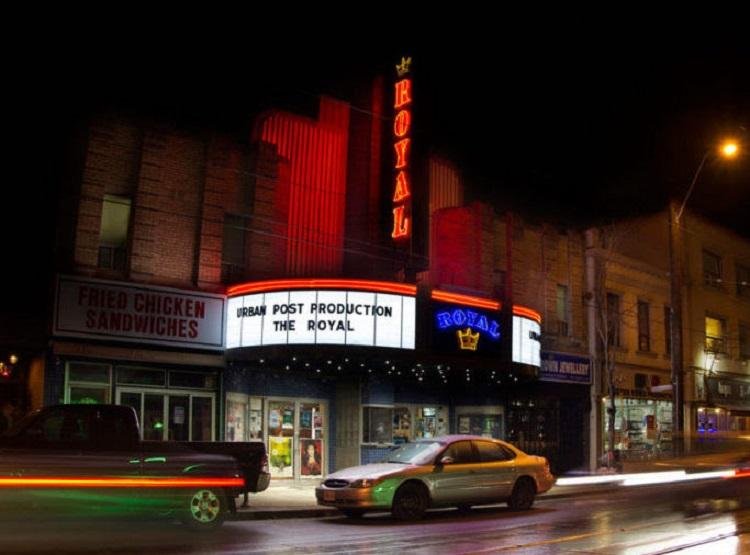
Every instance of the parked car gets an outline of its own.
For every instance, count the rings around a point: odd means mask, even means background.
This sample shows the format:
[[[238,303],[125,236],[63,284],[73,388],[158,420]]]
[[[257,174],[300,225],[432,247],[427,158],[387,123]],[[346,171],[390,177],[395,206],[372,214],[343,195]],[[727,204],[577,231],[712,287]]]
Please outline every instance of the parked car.
[[[418,519],[430,507],[453,506],[463,509],[478,505],[506,502],[513,510],[525,510],[531,508],[537,494],[549,490],[555,481],[545,457],[529,455],[503,441],[468,435],[452,435],[406,443],[392,451],[383,462],[348,468],[331,474],[316,490],[317,504],[335,507],[349,517],[360,516],[367,511],[388,510],[398,519]]]
[[[0,498],[3,507],[12,507],[12,517],[26,512],[55,511],[59,516],[148,513],[163,516],[174,515],[193,529],[211,529],[220,526],[227,514],[235,511],[234,498],[245,491],[260,491],[268,486],[268,462],[263,444],[259,442],[231,443],[141,441],[136,414],[130,406],[92,405],[52,405],[31,413],[0,437]]]

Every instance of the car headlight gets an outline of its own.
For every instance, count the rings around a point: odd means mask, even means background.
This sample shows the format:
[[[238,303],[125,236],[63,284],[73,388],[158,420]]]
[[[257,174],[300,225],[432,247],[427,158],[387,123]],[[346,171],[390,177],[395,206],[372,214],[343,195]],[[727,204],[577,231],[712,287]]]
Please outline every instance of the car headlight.
[[[381,480],[375,479],[360,479],[350,482],[349,487],[354,488],[370,488],[375,486]]]

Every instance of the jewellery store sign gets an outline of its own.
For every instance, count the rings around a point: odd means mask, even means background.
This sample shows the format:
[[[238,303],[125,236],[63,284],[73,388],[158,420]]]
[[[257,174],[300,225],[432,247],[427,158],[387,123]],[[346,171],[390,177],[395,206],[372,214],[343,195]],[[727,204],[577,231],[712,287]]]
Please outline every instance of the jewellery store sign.
[[[358,291],[336,290],[295,290],[270,292],[230,297],[227,301],[226,343],[227,349],[282,344],[330,344],[415,349],[415,300],[414,296]]]
[[[223,349],[224,296],[184,291],[170,288],[137,286],[118,282],[66,276],[60,276],[57,285],[53,335],[122,341],[219,350]]]

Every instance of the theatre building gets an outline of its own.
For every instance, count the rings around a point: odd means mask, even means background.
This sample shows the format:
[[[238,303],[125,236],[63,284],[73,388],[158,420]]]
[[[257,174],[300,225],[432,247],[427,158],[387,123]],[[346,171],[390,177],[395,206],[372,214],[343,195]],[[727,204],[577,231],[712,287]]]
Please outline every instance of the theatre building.
[[[571,328],[554,328],[563,339],[551,345],[559,360],[582,353],[582,311],[571,299],[580,298],[580,245],[576,238],[542,232],[478,203],[465,204],[460,170],[433,152],[411,132],[418,117],[419,91],[404,60],[393,78],[380,78],[354,101],[368,110],[352,110],[348,103],[324,97],[308,112],[277,109],[264,112],[238,131],[199,128],[179,122],[147,121],[113,114],[93,117],[84,130],[78,169],[60,205],[54,311],[49,314],[49,343],[29,387],[36,404],[102,402],[132,405],[138,413],[144,439],[266,441],[274,479],[317,478],[340,467],[377,460],[396,444],[447,433],[473,433],[515,441],[522,449],[554,457],[574,445],[582,454],[587,390],[580,365],[559,364],[549,382],[539,382],[544,336],[563,319]]]

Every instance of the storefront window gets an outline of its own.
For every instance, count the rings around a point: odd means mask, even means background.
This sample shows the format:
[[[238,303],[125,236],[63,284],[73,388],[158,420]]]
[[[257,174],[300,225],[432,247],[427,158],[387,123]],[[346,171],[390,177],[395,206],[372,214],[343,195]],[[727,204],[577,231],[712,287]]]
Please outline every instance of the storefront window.
[[[391,407],[383,407],[363,406],[363,443],[389,444],[393,443],[393,413],[394,409]]]
[[[240,397],[230,397],[228,394],[226,404],[226,422],[225,437],[226,441],[245,441],[246,437],[246,416],[248,412],[246,396]]]
[[[73,404],[104,404],[108,403],[109,397],[109,393],[108,389],[99,387],[71,386],[69,389],[69,402]]]
[[[381,409],[391,411],[393,415],[391,432],[392,438],[384,443],[400,444],[417,439],[428,438],[448,434],[448,412],[446,407],[431,405],[414,405],[410,404],[397,406],[392,409]],[[376,441],[367,442],[364,438],[363,443],[376,443]]]
[[[616,410],[614,424],[615,432],[614,449],[621,451],[621,457],[626,460],[644,460],[665,455],[670,455],[672,451],[672,402],[663,400],[636,398],[615,398],[615,405]],[[603,434],[605,451],[609,449],[607,436],[609,417],[607,410],[609,403],[606,399],[602,406],[604,427]]]
[[[166,382],[166,372],[162,370],[146,368],[130,367],[117,367],[117,384],[127,384],[153,386],[164,386]]]
[[[396,407],[393,412],[393,444],[401,444],[410,441],[412,432],[411,423],[411,410],[407,407]]]
[[[169,386],[172,387],[188,388],[211,389],[216,389],[216,375],[212,373],[184,372],[179,372],[173,371],[169,373]]]
[[[67,377],[70,382],[80,382],[110,384],[110,366],[105,364],[95,364],[75,362],[71,362],[67,364],[68,375]]]
[[[111,398],[111,369],[110,365],[76,362],[68,362],[66,366],[66,383],[64,403],[82,404],[109,403]]]

